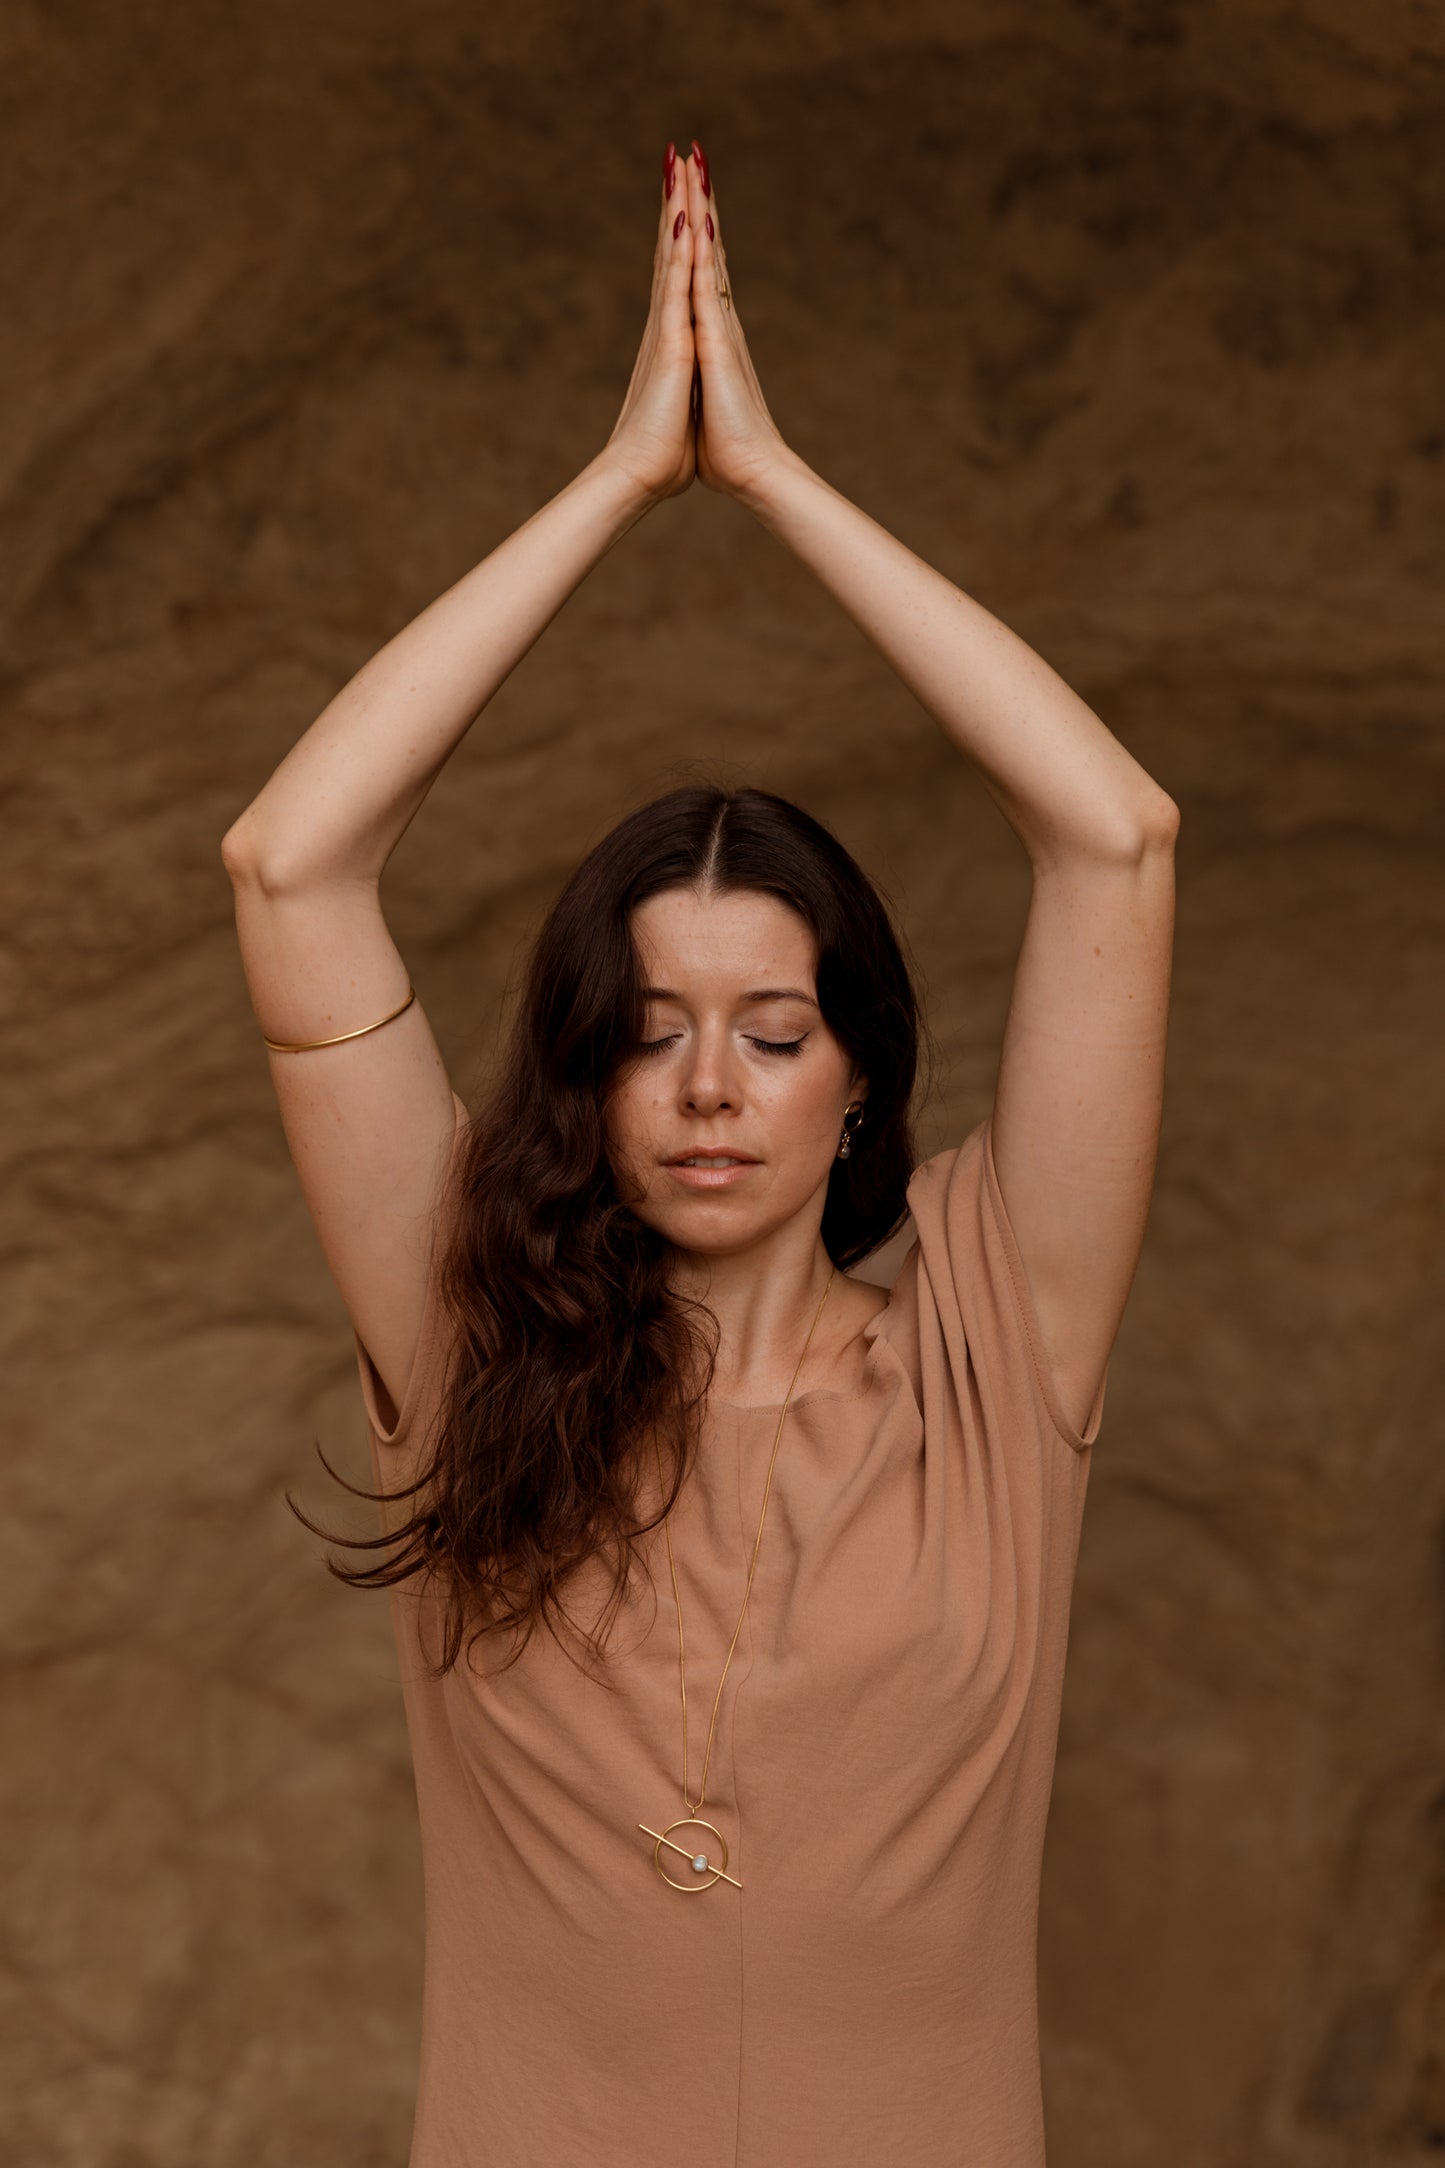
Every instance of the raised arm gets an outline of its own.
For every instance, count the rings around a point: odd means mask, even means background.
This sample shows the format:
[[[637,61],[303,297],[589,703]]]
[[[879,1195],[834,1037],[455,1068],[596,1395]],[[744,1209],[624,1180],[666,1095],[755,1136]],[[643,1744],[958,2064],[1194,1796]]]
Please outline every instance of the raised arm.
[[[670,159],[664,169],[649,315],[622,413],[607,445],[563,490],[384,645],[326,707],[226,833],[221,853],[233,885],[238,934],[251,1000],[265,1039],[289,1044],[339,1039],[339,1043],[268,1054],[284,1131],[327,1262],[358,1333],[393,1404],[401,1404],[416,1348],[438,1189],[461,1108],[419,999],[404,1003],[410,979],[383,917],[378,886],[384,866],[456,745],[593,565],[657,502],[689,486],[695,472],[689,225],[679,218],[678,170]],[[399,1010],[381,1029],[365,1028]]]
[[[784,442],[764,403],[730,288],[715,192],[706,169],[690,179],[689,210],[698,232],[692,293],[701,388],[697,444],[699,480],[740,500],[820,578],[977,770],[1029,855],[1035,879],[1000,1056],[991,1134],[999,1183],[1024,1260],[1062,1408],[1082,1429],[1118,1331],[1145,1232],[1159,1139],[1173,932],[1175,804],[1078,695],[1014,632],[815,474]]]

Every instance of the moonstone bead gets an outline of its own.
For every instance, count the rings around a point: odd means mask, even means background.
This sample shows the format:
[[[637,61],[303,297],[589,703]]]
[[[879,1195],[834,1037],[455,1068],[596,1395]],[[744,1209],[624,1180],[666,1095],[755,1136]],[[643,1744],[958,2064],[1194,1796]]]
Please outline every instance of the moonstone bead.
[[[699,1853],[693,1857],[692,1863],[694,1870],[700,1873],[708,1871],[708,1861],[705,1854]]]

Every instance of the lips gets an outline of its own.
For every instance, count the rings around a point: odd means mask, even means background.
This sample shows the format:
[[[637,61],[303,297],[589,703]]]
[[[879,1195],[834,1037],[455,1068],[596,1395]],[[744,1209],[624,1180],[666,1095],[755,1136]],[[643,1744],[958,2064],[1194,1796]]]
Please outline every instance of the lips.
[[[673,1155],[663,1164],[676,1166],[695,1160],[710,1164],[719,1161],[728,1161],[744,1164],[758,1164],[751,1156],[725,1148],[698,1148]]]
[[[760,1162],[719,1147],[697,1149],[690,1153],[682,1153],[662,1163],[665,1169],[681,1187],[697,1191],[718,1191],[742,1183]]]

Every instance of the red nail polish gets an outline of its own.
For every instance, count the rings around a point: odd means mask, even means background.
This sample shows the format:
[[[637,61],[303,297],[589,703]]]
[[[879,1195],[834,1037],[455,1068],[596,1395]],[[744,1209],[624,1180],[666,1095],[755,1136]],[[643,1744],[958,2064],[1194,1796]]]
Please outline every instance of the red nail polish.
[[[685,209],[680,209],[677,215],[673,226],[672,233],[674,240],[679,237],[686,219]]]
[[[675,167],[668,167],[665,174],[665,199],[669,201],[674,190],[676,177],[675,172]]]
[[[710,242],[714,237],[714,228],[710,213],[705,215],[705,221],[706,229]]]
[[[704,195],[709,197],[711,192],[709,171],[706,155],[698,139],[694,138],[692,142],[692,148],[696,152],[700,169],[700,180]]]

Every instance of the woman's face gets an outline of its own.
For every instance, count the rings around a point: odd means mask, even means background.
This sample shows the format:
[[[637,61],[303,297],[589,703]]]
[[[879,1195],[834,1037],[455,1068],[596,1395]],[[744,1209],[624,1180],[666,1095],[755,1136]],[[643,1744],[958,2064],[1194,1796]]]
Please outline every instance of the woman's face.
[[[623,1197],[640,1219],[682,1250],[716,1256],[746,1249],[802,1213],[819,1222],[848,1104],[864,1100],[867,1088],[816,1007],[815,942],[807,923],[777,898],[754,891],[705,896],[692,889],[671,889],[649,898],[632,913],[632,930],[647,992],[642,1048],[623,1066],[606,1107],[608,1154]],[[750,1163],[720,1178],[668,1165],[676,1156],[720,1147]]]

